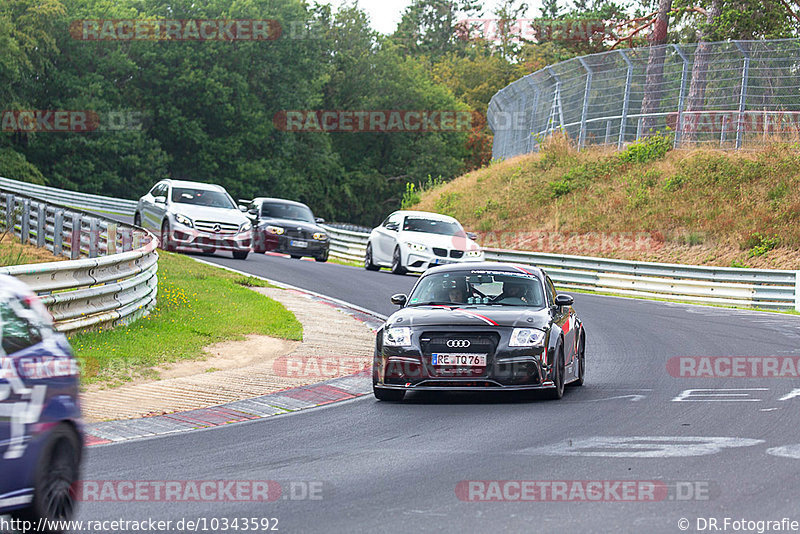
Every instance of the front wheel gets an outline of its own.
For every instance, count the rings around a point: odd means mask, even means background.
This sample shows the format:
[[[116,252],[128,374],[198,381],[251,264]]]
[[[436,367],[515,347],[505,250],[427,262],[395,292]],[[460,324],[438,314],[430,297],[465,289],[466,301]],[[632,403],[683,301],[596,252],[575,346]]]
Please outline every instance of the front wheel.
[[[377,271],[381,268],[373,263],[373,256],[371,244],[368,244],[366,248],[365,255],[364,266],[366,270],[373,271]]]
[[[162,225],[161,234],[161,248],[166,251],[174,251],[175,247],[170,238],[170,226],[168,221],[164,221]]]
[[[401,390],[385,389],[373,386],[373,393],[377,400],[382,401],[394,402],[398,402],[402,401],[405,395],[405,391]]]
[[[402,275],[406,273],[406,269],[402,266],[402,259],[401,252],[399,247],[394,249],[391,271],[393,274]]]
[[[558,400],[563,397],[565,386],[565,380],[564,376],[565,372],[565,363],[562,349],[559,353],[555,368],[555,373],[553,380],[555,384],[555,388],[546,390],[545,398],[552,400]]]
[[[323,263],[327,262],[329,258],[329,250],[325,250],[324,253],[319,256],[315,257],[315,261]]]
[[[579,368],[578,375],[578,379],[570,384],[572,386],[579,387],[584,385],[585,381],[585,338],[581,336],[579,343],[578,356],[578,364]]]
[[[246,250],[244,251],[233,251],[232,254],[234,259],[240,260],[244,260],[248,257],[249,253],[250,252]]]
[[[12,515],[20,519],[37,522],[40,518],[52,521],[69,521],[74,513],[76,500],[75,485],[79,479],[81,452],[81,445],[79,437],[73,428],[66,424],[59,424],[51,432],[43,445],[36,470],[33,501],[27,508],[13,512]],[[58,530],[52,529],[47,532],[61,532]]]

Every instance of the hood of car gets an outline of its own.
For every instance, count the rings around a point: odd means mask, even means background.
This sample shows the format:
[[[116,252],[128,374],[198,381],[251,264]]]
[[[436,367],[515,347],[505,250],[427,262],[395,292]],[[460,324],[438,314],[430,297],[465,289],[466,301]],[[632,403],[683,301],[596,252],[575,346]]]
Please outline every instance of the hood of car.
[[[245,215],[237,209],[232,209],[218,208],[186,204],[172,203],[169,208],[171,213],[183,215],[193,220],[197,220],[219,222],[240,225],[249,221]]]
[[[411,242],[426,245],[430,247],[443,248],[450,250],[460,250],[467,251],[481,249],[476,243],[467,237],[463,236],[453,236],[434,234],[421,232],[401,231],[398,236],[398,242]]]
[[[414,327],[437,326],[478,326],[523,327],[547,329],[552,317],[547,309],[534,309],[522,307],[506,306],[415,306],[403,308],[391,315],[387,321],[387,325],[399,327],[403,326]]]
[[[301,228],[305,231],[313,233],[316,232],[325,232],[325,230],[316,224],[308,222],[296,220],[275,218],[261,218],[258,222],[258,226],[273,225],[289,229],[290,228]]]

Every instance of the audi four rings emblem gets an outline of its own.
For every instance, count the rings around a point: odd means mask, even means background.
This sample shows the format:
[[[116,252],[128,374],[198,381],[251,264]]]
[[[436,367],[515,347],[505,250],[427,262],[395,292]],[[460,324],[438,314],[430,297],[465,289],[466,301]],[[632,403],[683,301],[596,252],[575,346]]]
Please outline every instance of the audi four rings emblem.
[[[471,342],[468,340],[448,340],[446,344],[448,347],[453,348],[466,348],[470,346]]]

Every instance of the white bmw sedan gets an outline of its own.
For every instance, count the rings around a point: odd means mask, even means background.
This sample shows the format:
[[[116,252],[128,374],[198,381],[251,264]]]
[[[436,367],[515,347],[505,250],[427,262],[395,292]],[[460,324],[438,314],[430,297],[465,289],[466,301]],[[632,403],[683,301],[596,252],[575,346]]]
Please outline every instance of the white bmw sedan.
[[[474,234],[467,234],[457,220],[451,217],[434,213],[415,211],[395,211],[380,226],[372,230],[367,244],[364,265],[367,270],[378,270],[382,267],[389,267],[394,274],[403,274],[409,271],[421,272],[436,265],[466,262],[484,261],[484,252],[474,240]]]

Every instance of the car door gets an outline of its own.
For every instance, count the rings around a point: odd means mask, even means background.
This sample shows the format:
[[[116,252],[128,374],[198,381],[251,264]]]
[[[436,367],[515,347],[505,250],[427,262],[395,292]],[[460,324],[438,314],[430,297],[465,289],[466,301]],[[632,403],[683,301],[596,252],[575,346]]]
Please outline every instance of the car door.
[[[169,184],[163,182],[154,198],[153,211],[154,216],[153,221],[154,226],[153,231],[157,233],[160,232],[162,222],[166,214],[170,200],[169,197],[171,193]]]
[[[47,389],[46,383],[39,384],[36,380],[27,382],[19,373],[15,360],[34,355],[37,348],[41,348],[42,334],[39,328],[17,313],[16,308],[22,309],[20,302],[13,298],[0,299],[0,334],[2,350],[0,358],[0,463],[5,476],[0,477],[0,495],[16,490],[15,485],[25,479],[26,466],[24,461],[18,461],[24,455],[29,439],[29,425],[39,421]]]
[[[564,335],[564,351],[565,365],[570,366],[575,355],[575,333],[572,327],[573,320],[571,307],[555,307],[555,297],[557,294],[553,283],[549,276],[545,276],[549,302],[554,312],[554,323],[560,327]]]
[[[163,190],[164,183],[157,183],[141,200],[141,206],[142,226],[150,231],[154,231],[156,217],[155,214],[155,199]]]
[[[374,260],[378,263],[386,264],[391,263],[394,250],[397,243],[397,237],[399,232],[402,215],[398,214],[391,214],[384,222],[381,226],[377,228],[373,246],[373,254]]]

